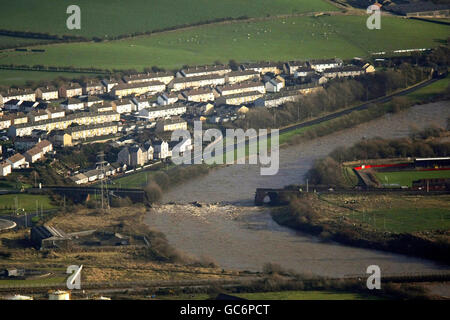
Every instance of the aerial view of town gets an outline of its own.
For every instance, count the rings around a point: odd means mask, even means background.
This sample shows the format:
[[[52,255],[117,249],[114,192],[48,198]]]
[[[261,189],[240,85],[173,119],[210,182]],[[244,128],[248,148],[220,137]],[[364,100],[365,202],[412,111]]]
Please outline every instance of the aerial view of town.
[[[270,304],[251,300],[450,300],[450,17],[450,0],[130,0],[126,1],[86,0],[13,0],[0,3],[0,300],[135,300],[191,302],[173,310],[176,315],[207,317],[237,315],[270,316]],[[239,301],[220,310],[201,306],[213,300]]]

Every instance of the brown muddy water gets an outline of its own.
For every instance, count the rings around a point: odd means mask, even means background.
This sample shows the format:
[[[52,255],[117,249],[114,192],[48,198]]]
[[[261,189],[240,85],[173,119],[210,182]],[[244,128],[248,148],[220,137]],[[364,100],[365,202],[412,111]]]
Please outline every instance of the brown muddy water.
[[[198,178],[172,189],[164,195],[164,204],[154,209],[146,216],[146,223],[152,228],[163,232],[174,247],[190,255],[199,257],[205,256],[215,261],[219,266],[229,269],[260,271],[265,262],[273,262],[297,272],[338,277],[365,273],[367,266],[374,264],[379,265],[383,274],[432,273],[450,271],[447,266],[442,266],[430,261],[373,250],[350,247],[334,243],[322,242],[317,238],[279,226],[272,220],[268,208],[252,207],[255,189],[259,187],[282,187],[289,184],[304,182],[304,175],[316,159],[324,157],[335,148],[339,146],[350,146],[363,138],[380,137],[387,138],[408,136],[412,127],[421,128],[434,124],[445,127],[450,116],[450,101],[415,106],[399,114],[388,115],[356,127],[280,150],[280,170],[276,176],[261,176],[257,165],[234,165],[215,170],[206,176]],[[201,208],[188,204],[194,201],[205,203]]]

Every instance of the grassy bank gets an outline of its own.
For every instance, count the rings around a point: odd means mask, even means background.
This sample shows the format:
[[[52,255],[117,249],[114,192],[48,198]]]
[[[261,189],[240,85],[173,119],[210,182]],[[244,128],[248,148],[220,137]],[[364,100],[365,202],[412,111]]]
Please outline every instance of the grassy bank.
[[[449,230],[450,226],[450,199],[449,195],[431,196],[404,195],[388,193],[383,195],[366,193],[354,194],[331,194],[322,195],[310,194],[304,194],[292,199],[289,206],[274,209],[272,213],[273,219],[279,224],[316,235],[325,241],[331,240],[354,246],[376,249],[422,257],[448,263],[450,262],[447,253],[450,248]]]
[[[430,85],[408,94],[405,96],[413,103],[424,103],[432,100],[446,92],[447,92],[450,85],[450,75],[447,75],[447,77],[435,82]]]

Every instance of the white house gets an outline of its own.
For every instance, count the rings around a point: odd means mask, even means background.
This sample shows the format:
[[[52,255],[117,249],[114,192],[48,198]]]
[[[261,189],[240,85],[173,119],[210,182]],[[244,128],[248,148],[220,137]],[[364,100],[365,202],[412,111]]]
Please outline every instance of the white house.
[[[133,97],[131,100],[135,107],[132,109],[139,111],[143,109],[148,108],[150,107],[150,103],[148,98],[141,96],[143,97]]]
[[[53,86],[47,86],[45,87],[41,87],[36,89],[35,91],[36,99],[43,100],[54,100],[58,99],[59,96],[57,88]]]
[[[12,169],[16,169],[25,168],[29,166],[29,165],[24,156],[19,153],[16,153],[16,154],[12,156],[6,160],[12,167]]]
[[[71,111],[84,109],[84,103],[78,99],[74,98],[70,98],[61,103],[61,107],[62,107],[66,110]]]
[[[169,146],[167,142],[162,140],[163,141],[157,141],[153,143],[154,153],[154,158],[157,159],[164,159],[170,156],[169,150]]]
[[[88,171],[83,174],[88,178],[88,182],[92,182],[98,179],[101,179],[103,176],[99,170],[90,170]]]
[[[53,108],[50,108],[46,109],[47,114],[48,112],[49,118],[50,119],[63,118],[65,116],[65,112],[64,110],[57,107]]]
[[[167,117],[179,115],[186,113],[186,105],[180,104],[172,104],[174,105],[170,105],[150,108],[139,111],[139,116],[148,119],[164,118]]]
[[[0,176],[5,176],[9,175],[12,171],[12,167],[10,163],[6,161],[4,161],[0,163]]]
[[[267,92],[280,92],[281,89],[284,88],[285,84],[283,80],[277,77],[276,78],[269,80],[271,81],[266,82],[265,87]]]
[[[153,160],[154,156],[154,149],[150,140],[149,142],[145,143],[143,147],[142,147],[144,151],[147,155],[147,161],[149,161]]]
[[[342,60],[338,59],[322,59],[320,60],[313,60],[308,62],[310,67],[316,71],[321,72],[327,69],[332,68],[336,68],[342,66],[343,62]]]
[[[131,101],[127,99],[121,99],[119,100],[114,101],[110,104],[113,106],[113,110],[118,113],[120,114],[125,113],[130,113],[133,111],[133,107]]]
[[[34,163],[42,159],[43,157],[43,153],[41,149],[35,147],[25,152],[24,154],[26,161],[30,163]]]
[[[88,177],[85,175],[81,173],[78,174],[70,178],[72,181],[78,185],[88,183],[89,181]]]
[[[109,93],[112,89],[120,83],[119,80],[118,80],[114,78],[110,78],[108,79],[104,79],[101,81],[102,85],[105,87],[105,92]]]
[[[13,99],[19,100],[30,101],[34,101],[36,100],[36,96],[34,91],[30,89],[12,89],[14,88],[3,91],[0,91],[0,106],[4,104],[6,102]]]
[[[173,104],[177,102],[179,98],[177,93],[173,93],[167,94],[169,93],[164,93],[157,97],[157,103],[162,106],[165,105]]]

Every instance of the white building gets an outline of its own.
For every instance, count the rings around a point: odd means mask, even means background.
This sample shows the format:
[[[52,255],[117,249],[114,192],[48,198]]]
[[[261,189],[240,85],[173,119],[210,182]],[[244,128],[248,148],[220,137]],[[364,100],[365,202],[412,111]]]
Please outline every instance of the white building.
[[[84,109],[84,103],[78,99],[74,98],[70,98],[61,103],[61,107],[65,108],[64,109],[69,111],[80,110]]]
[[[169,157],[170,157],[169,148],[169,146],[167,142],[165,141],[158,141],[153,143],[154,153],[154,158],[157,159],[165,159]]]
[[[120,114],[125,113],[131,113],[133,110],[134,109],[132,104],[130,100],[126,99],[120,99],[122,100],[117,100],[112,102],[113,110],[118,113]]]
[[[6,160],[12,167],[12,169],[16,169],[25,168],[29,166],[29,165],[24,156],[19,153],[16,153],[16,154]]]
[[[309,61],[309,66],[313,69],[318,72],[322,72],[327,69],[332,68],[336,68],[342,66],[343,62],[339,59],[323,59],[321,60],[315,60]]]
[[[179,99],[178,95],[177,93],[173,93],[167,94],[169,93],[164,93],[157,97],[157,103],[162,106],[164,105],[168,105],[176,103]]]
[[[59,98],[59,94],[57,88],[53,86],[48,86],[44,87],[41,87],[36,89],[35,91],[36,99],[43,100],[47,100],[47,101],[51,100],[55,100]]]
[[[12,171],[12,168],[11,163],[7,162],[8,161],[4,161],[0,163],[0,176],[5,176],[9,175]]]
[[[180,104],[172,104],[174,105],[170,105],[150,108],[139,111],[139,116],[148,119],[164,118],[179,115],[186,113],[186,105]]]
[[[267,92],[280,92],[283,87],[284,89],[285,84],[283,80],[277,77],[278,78],[271,79],[270,81],[266,82],[265,87]]]

